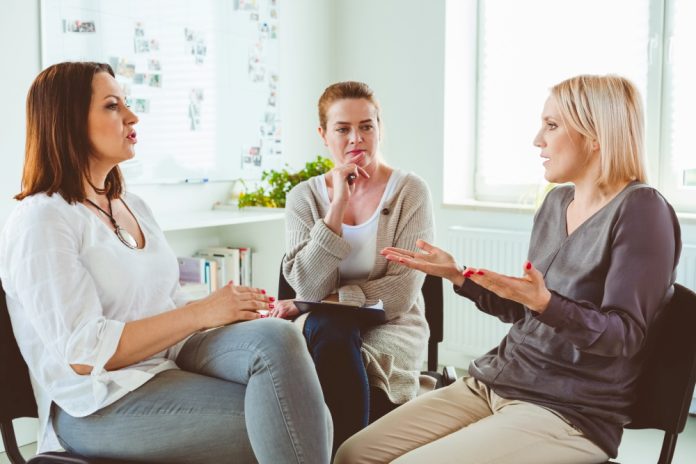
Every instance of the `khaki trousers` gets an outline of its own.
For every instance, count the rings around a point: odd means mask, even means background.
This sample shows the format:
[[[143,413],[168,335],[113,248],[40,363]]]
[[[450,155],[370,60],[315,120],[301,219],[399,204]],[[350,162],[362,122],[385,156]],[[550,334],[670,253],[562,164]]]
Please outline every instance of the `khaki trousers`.
[[[468,464],[522,464],[603,463],[609,458],[606,453],[558,415],[548,409],[525,402],[501,398],[484,384],[472,378],[464,378],[447,387],[430,392],[403,405],[353,436],[341,446],[333,464],[366,464],[391,462],[401,464],[443,464],[447,463]]]

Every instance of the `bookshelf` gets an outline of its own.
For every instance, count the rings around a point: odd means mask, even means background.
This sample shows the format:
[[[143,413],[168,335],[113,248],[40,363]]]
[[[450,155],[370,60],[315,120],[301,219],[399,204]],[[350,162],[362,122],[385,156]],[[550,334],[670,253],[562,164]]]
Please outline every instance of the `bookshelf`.
[[[255,287],[266,289],[274,297],[277,292],[279,265],[284,252],[285,236],[284,209],[256,208],[246,208],[242,210],[234,209],[208,210],[203,211],[155,213],[156,219],[172,248],[178,256],[193,256],[198,250],[213,246],[249,247],[253,250],[252,261],[253,283]]]

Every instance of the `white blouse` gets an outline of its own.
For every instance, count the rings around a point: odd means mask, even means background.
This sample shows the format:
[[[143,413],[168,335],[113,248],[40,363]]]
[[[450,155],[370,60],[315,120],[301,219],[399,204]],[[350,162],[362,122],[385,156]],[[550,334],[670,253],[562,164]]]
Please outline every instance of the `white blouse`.
[[[362,224],[354,225],[342,224],[342,237],[351,245],[351,250],[348,256],[339,264],[340,286],[367,280],[375,264],[379,219],[384,203],[390,198],[399,179],[405,174],[401,171],[394,169],[389,178],[380,202],[370,218]],[[322,200],[327,209],[330,204],[330,200],[324,175],[313,178],[318,191],[322,194]]]
[[[149,209],[141,199],[132,194],[124,194],[124,200],[137,219],[145,238],[144,249],[128,249],[111,229],[83,204],[69,204],[59,195],[37,194],[22,200],[10,216],[0,236],[0,277],[7,296],[7,304],[15,337],[29,369],[39,414],[39,453],[61,448],[50,421],[50,406],[52,401],[73,417],[84,417],[114,402],[152,378],[156,373],[176,367],[174,360],[183,342],[146,360],[119,370],[106,371],[104,366],[115,352],[125,323],[158,314],[182,305],[177,297],[179,272],[176,258]],[[70,364],[86,364],[94,367],[90,375],[77,375]]]

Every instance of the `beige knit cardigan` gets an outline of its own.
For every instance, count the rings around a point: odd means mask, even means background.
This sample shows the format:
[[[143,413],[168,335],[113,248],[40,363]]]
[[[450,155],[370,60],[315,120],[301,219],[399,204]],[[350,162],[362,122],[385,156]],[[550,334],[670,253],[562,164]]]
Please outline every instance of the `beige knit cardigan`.
[[[390,198],[385,199],[379,218],[375,263],[369,277],[362,283],[340,286],[339,264],[350,252],[350,244],[326,226],[323,220],[327,212],[320,194],[309,181],[301,182],[288,193],[286,205],[286,254],[283,264],[283,272],[289,284],[296,290],[298,300],[320,301],[330,294],[338,293],[340,302],[357,305],[371,304],[382,299],[387,319],[385,324],[363,330],[362,354],[370,385],[383,389],[393,403],[401,404],[415,397],[419,389],[419,374],[429,334],[421,291],[425,274],[387,261],[378,252],[389,245],[416,251],[416,239],[432,241],[434,233],[431,199],[429,189],[423,180],[414,174],[402,175]],[[306,317],[300,317],[296,322],[302,326]]]

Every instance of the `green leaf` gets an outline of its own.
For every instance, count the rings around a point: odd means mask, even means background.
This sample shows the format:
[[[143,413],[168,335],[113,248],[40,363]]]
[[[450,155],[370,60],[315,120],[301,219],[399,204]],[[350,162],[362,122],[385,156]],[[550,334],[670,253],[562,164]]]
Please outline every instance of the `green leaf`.
[[[238,204],[240,208],[251,206],[280,207],[285,207],[286,201],[286,194],[296,185],[305,180],[326,173],[334,167],[333,162],[328,158],[317,156],[316,160],[307,162],[302,170],[292,173],[285,169],[278,171],[271,170],[262,172],[261,181],[265,184],[253,191],[249,192],[245,191],[239,198]]]

